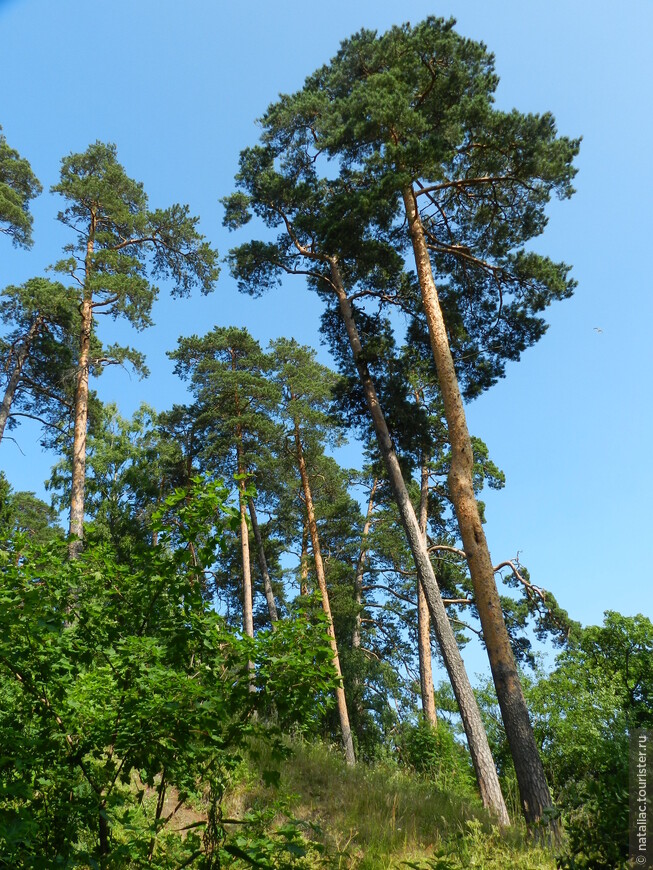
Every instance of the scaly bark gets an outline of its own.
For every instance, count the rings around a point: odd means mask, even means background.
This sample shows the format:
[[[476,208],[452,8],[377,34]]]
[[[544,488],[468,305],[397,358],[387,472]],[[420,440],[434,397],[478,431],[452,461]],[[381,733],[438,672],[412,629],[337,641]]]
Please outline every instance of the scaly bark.
[[[515,767],[523,813],[528,824],[536,823],[553,804],[531,725],[497,590],[493,567],[473,488],[473,455],[463,402],[455,370],[422,224],[412,186],[408,186],[403,192],[405,210],[440,389],[448,428],[451,451],[449,487],[469,568],[486,647],[505,729]]]
[[[93,266],[94,241],[96,226],[96,210],[91,209],[90,222],[85,261],[85,275],[82,302],[80,306],[81,321],[80,344],[75,397],[70,521],[69,526],[69,536],[75,536],[75,540],[71,540],[68,548],[69,558],[74,559],[80,554],[83,544],[83,536],[85,489],[86,446],[88,418],[89,374],[90,350],[93,320],[93,302],[90,282]]]
[[[422,586],[418,578],[417,587],[418,645],[421,698],[423,716],[427,722],[433,726],[437,726],[437,717],[435,705],[430,636],[430,620],[428,606]],[[419,526],[426,545],[427,543],[428,501],[429,484],[428,461],[423,456],[421,472],[420,507]]]
[[[362,589],[368,550],[367,541],[371,525],[371,519],[374,508],[374,499],[379,481],[375,478],[370,493],[365,522],[362,533],[361,540],[361,547],[357,563],[354,587],[354,592],[357,609],[353,634],[352,639],[352,648],[359,648],[361,641],[361,621],[362,599]]]
[[[333,656],[333,664],[338,680],[338,685],[336,689],[336,700],[340,721],[343,744],[347,763],[351,765],[355,764],[355,756],[345,693],[342,683],[342,674],[329,600],[316,520],[308,474],[304,457],[298,420],[294,420],[294,433],[296,452],[306,507],[308,525],[313,551],[317,579],[321,597],[322,605],[327,621],[327,629]]]
[[[264,590],[271,622],[273,627],[278,620],[278,614],[274,597],[274,594],[265,555],[265,551],[258,523],[254,501],[250,497],[248,504],[253,533],[257,547],[259,566],[263,580]]]
[[[420,581],[426,597],[444,662],[460,711],[483,803],[495,814],[501,825],[509,825],[509,818],[501,791],[497,773],[478,706],[465,670],[463,661],[444,607],[426,545],[404,481],[400,466],[377,394],[376,389],[363,356],[362,349],[350,302],[345,291],[337,258],[332,256],[329,260],[332,287],[337,297],[340,311],[348,336],[354,359],[395,499]]]
[[[302,531],[302,545],[300,561],[300,594],[303,596],[308,595],[308,524],[309,523],[305,522]]]
[[[15,359],[15,364],[7,385],[0,408],[0,441],[2,440],[7,421],[10,415],[12,405],[16,390],[20,381],[24,365],[28,357],[31,344],[42,325],[44,319],[40,316],[37,316],[30,326],[26,336],[20,344],[16,352]]]

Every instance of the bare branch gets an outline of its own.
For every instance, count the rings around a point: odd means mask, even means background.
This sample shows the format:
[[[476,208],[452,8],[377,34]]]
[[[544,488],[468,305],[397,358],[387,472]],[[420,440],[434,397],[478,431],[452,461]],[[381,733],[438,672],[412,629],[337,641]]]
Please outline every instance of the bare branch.
[[[462,550],[451,546],[445,545],[436,544],[429,546],[428,553],[441,551],[445,552],[449,552],[457,555],[466,560],[466,553]]]
[[[398,599],[403,601],[413,607],[417,606],[416,602],[410,598],[399,593],[390,587],[382,584],[368,584],[361,587],[362,591],[377,590],[388,592]],[[366,607],[373,606],[373,603],[367,603],[363,606]]]
[[[9,440],[13,442],[19,450],[24,457],[26,455],[20,446],[16,438],[13,438],[15,437],[4,434],[3,435],[1,441]]]

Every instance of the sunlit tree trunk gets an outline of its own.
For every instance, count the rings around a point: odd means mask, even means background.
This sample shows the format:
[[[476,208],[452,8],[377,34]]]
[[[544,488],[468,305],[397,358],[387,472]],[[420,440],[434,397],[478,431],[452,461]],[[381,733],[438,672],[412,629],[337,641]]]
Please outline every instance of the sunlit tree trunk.
[[[302,530],[302,545],[300,561],[300,593],[303,597],[308,594],[308,538],[309,534],[308,527],[308,522],[305,522]]]
[[[378,443],[420,581],[426,597],[446,669],[459,707],[483,803],[493,812],[502,825],[509,825],[509,819],[491,752],[476,700],[469,682],[454,634],[446,614],[426,545],[402,475],[401,469],[374,385],[365,361],[350,302],[345,291],[337,259],[333,256],[329,261],[332,287],[337,297],[341,316],[347,332],[353,356],[377,437]]]
[[[311,490],[301,439],[301,435],[298,422],[294,420],[294,433],[296,452],[306,507],[308,525],[312,546],[318,585],[320,592],[323,609],[327,619],[327,626],[333,657],[333,662],[338,680],[338,685],[336,689],[336,699],[340,722],[344,749],[347,763],[351,765],[355,764],[355,756],[344,687],[342,683],[342,674],[330,606],[328,593]]]
[[[254,637],[251,569],[249,542],[249,530],[246,516],[247,512],[246,483],[244,479],[238,480],[239,496],[240,520],[240,532],[242,572],[243,616],[243,629],[245,634],[250,637]],[[237,433],[238,475],[245,474],[242,445],[242,434],[239,430]]]
[[[449,487],[469,568],[474,594],[498,699],[516,773],[524,817],[529,824],[538,821],[553,804],[535,740],[504,618],[491,559],[473,487],[473,455],[462,398],[449,344],[446,328],[433,276],[427,244],[413,189],[410,185],[403,192],[405,209],[429,332],[448,429],[451,452]]]
[[[243,431],[240,421],[241,416],[239,395],[237,388],[234,397],[235,415],[237,420],[236,429],[236,446],[240,517],[240,531],[242,574],[243,617],[243,630],[246,635],[253,638],[254,634],[253,619],[253,602],[249,540],[249,530],[246,517],[247,511],[246,483],[245,476],[247,472],[244,455],[243,440]],[[236,355],[231,348],[231,370],[236,371]]]
[[[84,297],[80,307],[81,321],[80,345],[75,396],[70,522],[69,527],[69,535],[76,538],[69,543],[69,555],[71,559],[77,558],[83,545],[85,486],[86,448],[88,417],[89,379],[90,350],[93,321],[92,295],[90,285],[93,263],[94,243],[96,224],[95,210],[91,210],[90,223],[85,262]]]

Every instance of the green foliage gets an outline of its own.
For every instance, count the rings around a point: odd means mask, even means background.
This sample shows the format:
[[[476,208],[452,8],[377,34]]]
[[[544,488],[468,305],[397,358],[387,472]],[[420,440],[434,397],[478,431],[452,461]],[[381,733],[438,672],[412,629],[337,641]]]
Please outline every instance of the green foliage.
[[[603,626],[593,626],[580,630],[574,643],[558,656],[555,670],[536,679],[524,679],[525,692],[546,773],[556,804],[560,808],[567,838],[565,851],[560,858],[560,866],[572,870],[602,870],[625,867],[628,859],[628,734],[637,727],[653,727],[653,624],[643,616],[628,617],[607,611]],[[512,776],[504,737],[490,689],[481,699],[495,757],[508,781]]]
[[[478,819],[471,819],[461,826],[444,846],[436,850],[434,856],[426,860],[408,861],[401,863],[400,867],[408,867],[414,870],[467,870],[474,867],[480,870],[548,870],[553,870],[554,862],[551,853],[526,841],[520,841],[519,834],[511,836],[503,834],[496,828],[487,829]]]
[[[5,325],[12,324],[17,331],[16,338],[19,334],[21,329],[26,332],[29,325],[35,320],[39,319],[45,327],[70,327],[75,316],[75,306],[67,299],[65,287],[61,283],[39,277],[30,279],[20,285],[11,285],[2,290],[0,302],[0,314]]]
[[[196,335],[178,339],[178,348],[168,354],[175,362],[175,374],[190,382],[195,401],[186,411],[188,418],[193,420],[194,430],[201,432],[203,444],[194,459],[203,467],[230,476],[236,473],[254,473],[256,482],[263,484],[262,477],[256,475],[258,463],[263,460],[271,442],[280,437],[272,418],[280,397],[279,390],[267,376],[272,362],[247,330],[234,327],[216,327],[202,338]]]
[[[279,479],[279,463],[275,460],[284,442],[284,433],[276,419],[276,409],[280,399],[280,392],[269,376],[271,360],[245,328],[216,327],[205,335],[179,338],[178,347],[168,355],[175,360],[175,373],[189,382],[195,400],[190,405],[177,408],[165,418],[184,430],[183,438],[186,466],[200,469],[210,475],[237,476],[244,507],[249,500],[249,510],[277,508],[278,491],[284,485]],[[237,580],[242,574],[242,549],[235,536],[226,541],[230,545],[212,568],[215,592],[226,609],[237,614],[241,610],[242,586]],[[277,581],[275,592],[282,592],[278,586],[279,566],[275,563],[276,541],[270,546],[269,529],[258,527],[267,545],[265,550],[269,570]],[[246,497],[242,491],[246,481],[253,482],[257,489],[256,505],[252,494]],[[258,549],[254,542],[250,547],[255,571],[260,569],[259,560],[252,556]]]
[[[551,784],[562,808],[569,839],[568,852],[560,865],[577,870],[626,867],[628,855],[628,734],[637,727],[653,728],[653,624],[645,616],[626,617],[614,612],[606,612],[603,626],[591,626],[582,631],[577,645],[559,655],[555,672],[535,685],[532,700],[535,715],[541,719],[538,729],[543,741],[543,753]]]
[[[32,278],[20,285],[9,285],[0,293],[0,317],[6,330],[0,341],[0,355],[2,359],[2,372],[0,380],[5,393],[3,415],[7,414],[7,428],[16,428],[21,417],[25,415],[39,419],[48,428],[43,442],[51,442],[65,427],[70,414],[76,371],[76,351],[72,337],[79,326],[79,312],[73,299],[61,283],[42,278]],[[93,357],[103,357],[103,351],[96,352],[95,346]]]
[[[86,550],[70,562],[54,512],[31,493],[14,493],[0,476],[0,867],[242,867],[393,866],[436,868],[551,866],[551,859],[492,828],[478,808],[469,759],[448,725],[414,724],[414,568],[374,456],[367,470],[379,491],[369,534],[361,544],[362,516],[351,494],[352,476],[324,452],[344,442],[344,421],[370,435],[361,389],[334,297],[331,267],[338,264],[363,343],[361,356],[375,382],[407,479],[423,466],[430,481],[428,534],[444,546],[456,544],[445,481],[449,463],[446,426],[417,282],[411,270],[402,196],[416,196],[461,385],[468,399],[490,386],[547,329],[542,312],[574,291],[568,267],[530,250],[533,239],[544,231],[550,198],[571,196],[579,141],[559,136],[552,116],[497,111],[495,61],[484,45],[456,35],[453,22],[432,17],[418,24],[357,33],[293,95],[281,97],[263,117],[261,142],[241,153],[236,193],[224,199],[226,227],[240,229],[254,216],[279,233],[275,240],[246,242],[227,257],[240,289],[258,296],[288,273],[304,274],[326,302],[322,326],[343,377],[318,364],[313,350],[279,338],[267,354],[245,329],[217,327],[203,337],[182,338],[171,356],[195,395],[193,404],[157,417],[144,405],[130,421],[90,396]],[[144,373],[144,357],[130,347],[103,347],[94,334],[100,313],[146,328],[163,279],[177,296],[212,290],[219,273],[217,257],[185,205],[151,210],[142,184],[128,177],[113,145],[98,142],[62,161],[60,182],[51,189],[65,200],[58,219],[73,232],[55,269],[74,289],[38,277],[2,292],[0,310],[6,330],[0,343],[6,387],[19,372],[11,411],[42,419],[60,452],[68,447],[80,332],[90,332],[89,372],[127,361]],[[523,590],[522,600],[503,599],[512,645],[525,661],[533,658],[522,628],[534,615],[537,635],[570,645],[551,674],[525,683],[549,779],[568,832],[561,868],[625,867],[627,835],[627,733],[653,724],[653,628],[647,619],[608,615],[604,626],[577,631],[554,600],[541,594],[519,563],[504,581]],[[240,614],[233,544],[240,516],[219,476],[236,476],[243,504],[257,494],[268,517],[262,534],[280,590],[286,557],[294,549],[307,556],[304,514],[289,437],[295,432],[309,468],[336,636],[359,754],[383,763],[349,770],[335,753],[302,745],[290,759],[282,734],[334,735],[332,654],[318,599],[302,595],[275,627],[245,638],[208,604],[216,588]],[[42,190],[29,165],[0,135],[0,229],[21,247],[31,246],[30,200]],[[224,796],[235,787],[249,742],[266,801],[228,815]],[[505,786],[513,773],[493,693],[484,694],[487,723]],[[480,439],[473,439],[475,489],[502,486],[503,476]],[[469,594],[468,577],[449,551],[437,566],[441,589],[456,599]],[[70,461],[62,460],[51,480],[67,500]],[[402,348],[388,304],[406,314],[407,336]],[[312,819],[326,820],[325,847]],[[302,812],[289,791],[302,791]],[[301,579],[315,587],[312,568]],[[364,570],[354,591],[357,562]]]
[[[218,276],[217,254],[197,231],[198,219],[189,215],[188,207],[176,204],[167,209],[150,211],[142,183],[132,180],[118,162],[115,145],[95,142],[84,153],[72,154],[62,160],[60,182],[51,188],[66,199],[66,207],[57,215],[60,221],[77,232],[76,240],[63,249],[69,256],[55,265],[56,271],[76,277],[84,290],[84,298],[95,300],[95,307],[102,306],[115,317],[124,316],[138,329],[149,325],[151,308],[159,289],[147,278],[146,269],[155,278],[168,278],[174,283],[174,294],[185,295],[196,285],[205,293],[211,291]]]
[[[476,790],[474,773],[468,753],[456,740],[452,730],[445,721],[439,722],[436,728],[432,726],[421,717],[416,724],[404,723],[399,728],[395,737],[395,742],[400,762],[418,773],[423,775],[436,787],[444,791],[454,792],[458,795],[476,796]]]
[[[33,244],[31,235],[33,219],[29,212],[29,202],[41,192],[42,187],[33,173],[28,161],[20,156],[18,152],[9,146],[0,126],[0,232],[8,234],[12,239],[14,245],[27,248]]]
[[[63,534],[56,511],[31,492],[14,492],[8,482],[3,472],[0,471],[0,537],[4,540],[28,540],[31,544],[40,545],[62,538]]]
[[[315,826],[294,818],[289,814],[280,824],[277,817],[281,810],[289,813],[284,803],[276,801],[264,810],[250,810],[242,820],[242,833],[236,834],[229,843],[224,846],[224,852],[236,861],[226,863],[234,868],[255,867],[264,870],[308,870],[312,868],[332,866],[325,854],[325,848],[314,839]]]
[[[286,643],[305,651],[299,667],[276,648],[268,651],[265,636],[252,643],[227,628],[223,620],[206,605],[187,543],[208,522],[214,530],[212,544],[219,545],[223,530],[237,519],[237,510],[226,505],[226,487],[196,483],[190,497],[187,491],[174,493],[155,520],[160,543],[132,551],[129,564],[121,563],[106,546],[89,546],[78,560],[68,561],[64,542],[41,547],[29,546],[25,536],[15,534],[0,550],[0,710],[0,851],[6,866],[135,866],[174,867],[197,859],[201,867],[219,866],[219,853],[226,840],[219,802],[247,735],[257,733],[277,741],[258,713],[265,711],[269,679],[279,692],[310,693],[318,706],[329,684],[329,654],[323,630],[290,625],[285,628]],[[207,807],[185,837],[173,831],[174,806],[163,815],[166,794],[174,794],[177,808],[196,805]],[[251,691],[250,660],[259,673]],[[284,725],[291,721],[292,711],[284,710]],[[302,699],[300,714],[310,705]]]
[[[87,525],[85,533],[88,540],[110,544],[119,559],[125,560],[133,546],[143,542],[152,534],[151,517],[160,505],[161,499],[174,485],[162,493],[162,480],[166,477],[169,446],[158,435],[156,428],[157,416],[152,408],[142,403],[129,421],[119,414],[115,404],[102,405],[98,401],[89,430],[86,445],[86,511],[94,518]],[[46,488],[54,491],[53,502],[62,511],[70,504],[71,460],[66,455],[53,468]]]
[[[336,684],[332,666],[332,654],[329,648],[326,618],[318,608],[318,602],[302,601],[302,605],[287,619],[281,620],[271,629],[260,630],[255,637],[257,679],[262,685],[261,709],[276,720],[283,730],[306,734],[317,734],[327,709],[333,705],[333,694]]]
[[[275,242],[248,241],[230,253],[229,262],[242,290],[256,294],[276,284],[284,271],[309,274],[314,285],[329,298],[328,260],[337,256],[349,291],[390,303],[423,321],[419,289],[402,268],[410,245],[404,222],[404,193],[417,197],[459,378],[468,398],[477,395],[503,376],[507,359],[515,360],[547,330],[541,313],[552,301],[569,297],[575,287],[567,266],[525,249],[529,240],[543,232],[547,221],[545,208],[552,196],[570,197],[580,141],[558,136],[553,116],[498,111],[493,105],[497,79],[493,58],[484,45],[456,34],[453,21],[430,17],[416,25],[395,26],[383,34],[364,29],[343,42],[335,58],[308,77],[302,90],[272,103],[262,119],[261,144],[242,151],[237,181],[240,191],[225,200],[227,226],[242,227],[252,213],[281,232]]]

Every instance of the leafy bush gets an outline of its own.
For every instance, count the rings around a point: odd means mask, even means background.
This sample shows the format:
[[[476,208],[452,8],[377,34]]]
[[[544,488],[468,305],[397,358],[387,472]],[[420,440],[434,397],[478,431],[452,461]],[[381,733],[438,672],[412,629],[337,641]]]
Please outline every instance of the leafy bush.
[[[158,520],[159,544],[134,550],[129,564],[123,564],[107,546],[87,546],[80,559],[69,561],[64,543],[54,541],[46,547],[29,545],[26,536],[16,532],[0,549],[0,866],[42,868],[60,866],[173,868],[193,863],[206,868],[221,866],[230,838],[222,818],[221,799],[247,736],[256,734],[280,747],[278,728],[269,728],[262,716],[271,686],[303,715],[308,706],[320,707],[331,688],[332,665],[324,625],[296,619],[281,627],[277,637],[242,638],[204,600],[202,583],[188,545],[211,519],[212,533],[202,539],[219,546],[224,528],[239,521],[237,512],[226,503],[228,493],[223,485],[197,482],[194,494],[175,493]],[[292,708],[278,703],[285,724],[292,720]],[[174,824],[185,811],[193,816],[188,825]],[[239,828],[241,841],[252,826]],[[207,543],[201,555],[210,557]]]
[[[535,679],[525,677],[523,684],[547,777],[555,802],[560,809],[566,835],[564,851],[559,858],[559,866],[565,870],[613,870],[626,867],[628,860],[628,736],[633,728],[653,727],[653,623],[643,616],[627,617],[614,612],[606,612],[603,626],[591,626],[582,630],[574,643],[558,656],[554,670]],[[489,687],[479,694],[493,751],[505,780],[511,781],[511,763],[493,692]]]
[[[416,772],[427,776],[434,786],[444,791],[453,791],[459,795],[476,794],[474,774],[469,755],[463,746],[457,742],[448,723],[441,720],[435,728],[420,717],[417,724],[405,723],[397,730],[396,745],[400,762]]]

